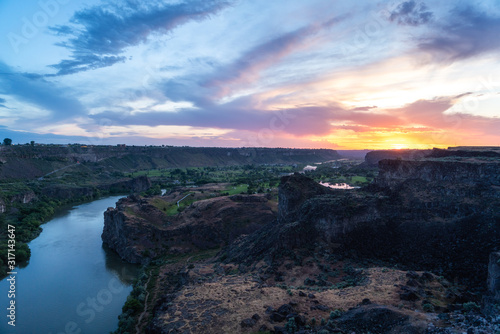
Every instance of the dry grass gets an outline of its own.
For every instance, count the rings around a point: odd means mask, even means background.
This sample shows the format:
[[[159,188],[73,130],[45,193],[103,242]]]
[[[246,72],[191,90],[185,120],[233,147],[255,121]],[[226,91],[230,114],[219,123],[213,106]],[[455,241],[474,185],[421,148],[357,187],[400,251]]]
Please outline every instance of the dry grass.
[[[408,279],[404,271],[381,268],[371,268],[366,270],[367,276],[366,284],[360,286],[350,287],[339,290],[327,290],[320,292],[314,292],[315,298],[299,296],[299,290],[308,295],[312,291],[292,289],[292,296],[284,289],[273,286],[262,285],[251,275],[228,275],[220,277],[214,277],[214,271],[209,264],[197,264],[189,275],[192,281],[208,279],[207,282],[187,286],[179,292],[169,308],[162,318],[165,323],[184,332],[199,333],[248,333],[253,332],[265,325],[269,328],[280,324],[271,323],[265,311],[269,306],[276,309],[287,303],[296,303],[295,311],[306,316],[309,322],[313,317],[319,322],[323,318],[328,319],[330,311],[311,310],[311,306],[320,304],[327,306],[331,310],[340,309],[347,310],[360,304],[363,299],[368,298],[374,303],[402,308],[410,310],[421,307],[416,303],[402,302],[399,297],[400,289],[397,285],[404,285]],[[261,318],[252,329],[243,329],[240,324],[243,319],[250,318],[254,314],[258,314]],[[227,273],[235,270],[230,265],[225,268]]]

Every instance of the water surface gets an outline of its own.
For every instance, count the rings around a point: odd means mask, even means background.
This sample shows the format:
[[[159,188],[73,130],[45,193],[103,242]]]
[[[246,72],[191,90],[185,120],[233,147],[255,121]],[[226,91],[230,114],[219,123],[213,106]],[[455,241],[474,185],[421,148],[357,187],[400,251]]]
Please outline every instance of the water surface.
[[[361,187],[353,186],[352,186],[346,183],[337,183],[333,184],[326,182],[319,182],[320,185],[331,188],[336,189],[342,189],[346,190],[353,189],[357,189]]]
[[[106,334],[117,328],[117,317],[132,288],[131,284],[137,273],[137,267],[124,262],[113,252],[102,246],[101,235],[104,221],[103,214],[107,207],[114,206],[120,196],[113,196],[77,206],[63,212],[42,226],[43,231],[39,237],[30,242],[31,254],[30,263],[24,268],[17,268],[16,283],[16,327],[8,326],[7,309],[10,300],[7,296],[10,287],[5,279],[0,282],[0,333],[40,333],[44,334],[75,333],[99,333]]]

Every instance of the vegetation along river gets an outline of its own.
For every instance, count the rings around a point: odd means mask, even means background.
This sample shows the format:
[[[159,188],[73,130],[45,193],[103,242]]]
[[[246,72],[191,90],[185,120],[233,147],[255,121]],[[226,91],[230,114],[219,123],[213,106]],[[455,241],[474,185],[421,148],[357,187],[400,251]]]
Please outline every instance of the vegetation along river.
[[[10,284],[5,277],[0,283],[0,333],[38,333],[49,334],[72,333],[108,333],[116,329],[118,322],[117,318],[126,299],[132,289],[132,283],[137,274],[137,267],[123,262],[115,253],[103,247],[101,237],[104,222],[103,213],[107,207],[114,206],[120,196],[113,196],[73,207],[61,213],[44,225],[41,235],[30,243],[31,253],[30,263],[25,268],[16,268],[15,283],[15,327],[8,324],[8,308],[12,299],[8,297]]]

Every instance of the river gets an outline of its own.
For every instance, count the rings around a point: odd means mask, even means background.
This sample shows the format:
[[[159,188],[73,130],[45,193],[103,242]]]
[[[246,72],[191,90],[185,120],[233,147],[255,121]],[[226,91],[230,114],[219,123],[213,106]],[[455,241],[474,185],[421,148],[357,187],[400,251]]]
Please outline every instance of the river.
[[[7,309],[9,305],[9,283],[5,278],[0,283],[0,333],[15,334],[35,333],[40,334],[82,333],[99,333],[106,334],[116,329],[118,322],[117,318],[126,299],[132,289],[131,285],[137,274],[137,266],[125,263],[113,252],[102,246],[101,236],[104,221],[103,212],[110,206],[114,207],[116,202],[122,196],[113,196],[73,207],[60,213],[51,220],[42,226],[43,230],[40,236],[29,243],[32,258],[26,267],[16,269],[15,282],[15,328],[8,324]]]

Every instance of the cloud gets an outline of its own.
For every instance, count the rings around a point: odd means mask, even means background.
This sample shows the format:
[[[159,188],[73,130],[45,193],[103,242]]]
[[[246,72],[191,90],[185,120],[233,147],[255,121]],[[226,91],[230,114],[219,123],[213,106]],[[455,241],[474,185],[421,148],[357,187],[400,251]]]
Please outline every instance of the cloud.
[[[10,109],[3,104],[7,101],[5,99],[1,98],[0,99],[0,108],[5,108]]]
[[[327,105],[307,106],[299,106],[276,110],[270,110],[263,105],[258,95],[241,97],[225,104],[206,103],[203,108],[189,109],[181,109],[175,112],[142,112],[138,114],[109,111],[90,116],[95,120],[105,119],[115,126],[126,125],[144,125],[148,126],[167,125],[206,127],[258,132],[271,130],[297,136],[320,135],[328,135],[334,127],[332,123],[345,122],[350,125],[367,126],[384,126],[403,125],[404,121],[398,117],[380,112],[378,113],[359,111],[358,109],[350,110],[339,104],[331,103]]]
[[[0,71],[3,75],[0,75],[0,94],[16,97],[17,100],[35,105],[42,110],[47,110],[51,112],[51,116],[45,119],[39,118],[36,122],[49,121],[58,121],[70,118],[81,116],[86,114],[86,109],[77,99],[72,97],[70,92],[66,89],[61,88],[37,75],[33,75],[17,72],[13,70],[8,66],[0,61]]]
[[[400,25],[405,25],[416,26],[424,24],[429,22],[433,17],[433,13],[429,11],[427,6],[422,2],[418,3],[414,0],[402,2],[398,5],[395,10],[390,13],[389,20],[392,22],[396,22]]]
[[[113,65],[118,62],[123,62],[126,58],[120,55],[129,47],[144,43],[153,33],[167,34],[179,26],[193,20],[202,20],[230,5],[228,1],[218,0],[189,0],[183,3],[165,4],[161,1],[154,1],[142,2],[138,0],[129,0],[124,2],[115,2],[105,6],[96,6],[76,12],[72,18],[71,25],[56,26],[51,28],[52,32],[59,36],[68,36],[68,40],[57,45],[68,48],[72,53],[71,58],[50,66],[58,70],[57,75],[64,75]]]
[[[312,42],[309,38],[323,29],[328,28],[344,20],[347,16],[343,15],[329,20],[320,24],[312,24],[281,35],[264,42],[248,50],[232,63],[218,67],[214,73],[210,75],[201,85],[205,87],[216,87],[218,96],[228,95],[232,89],[240,84],[250,83],[256,81],[260,76],[260,72],[270,67],[287,56],[302,49],[309,47]]]
[[[429,54],[436,60],[442,62],[451,62],[476,56],[498,50],[500,47],[500,40],[497,35],[500,30],[500,18],[479,10],[471,6],[465,7],[458,7],[449,12],[449,16],[439,24],[432,34],[421,39],[419,45],[419,49]]]
[[[457,96],[449,97],[441,97],[430,100],[419,100],[396,109],[390,111],[397,115],[408,125],[417,124],[438,131],[442,131],[454,133],[454,135],[463,139],[471,134],[482,135],[498,135],[498,130],[500,127],[500,118],[496,117],[489,117],[472,115],[460,112],[450,113],[451,108],[462,103],[461,98],[470,95],[470,93],[465,93]]]

